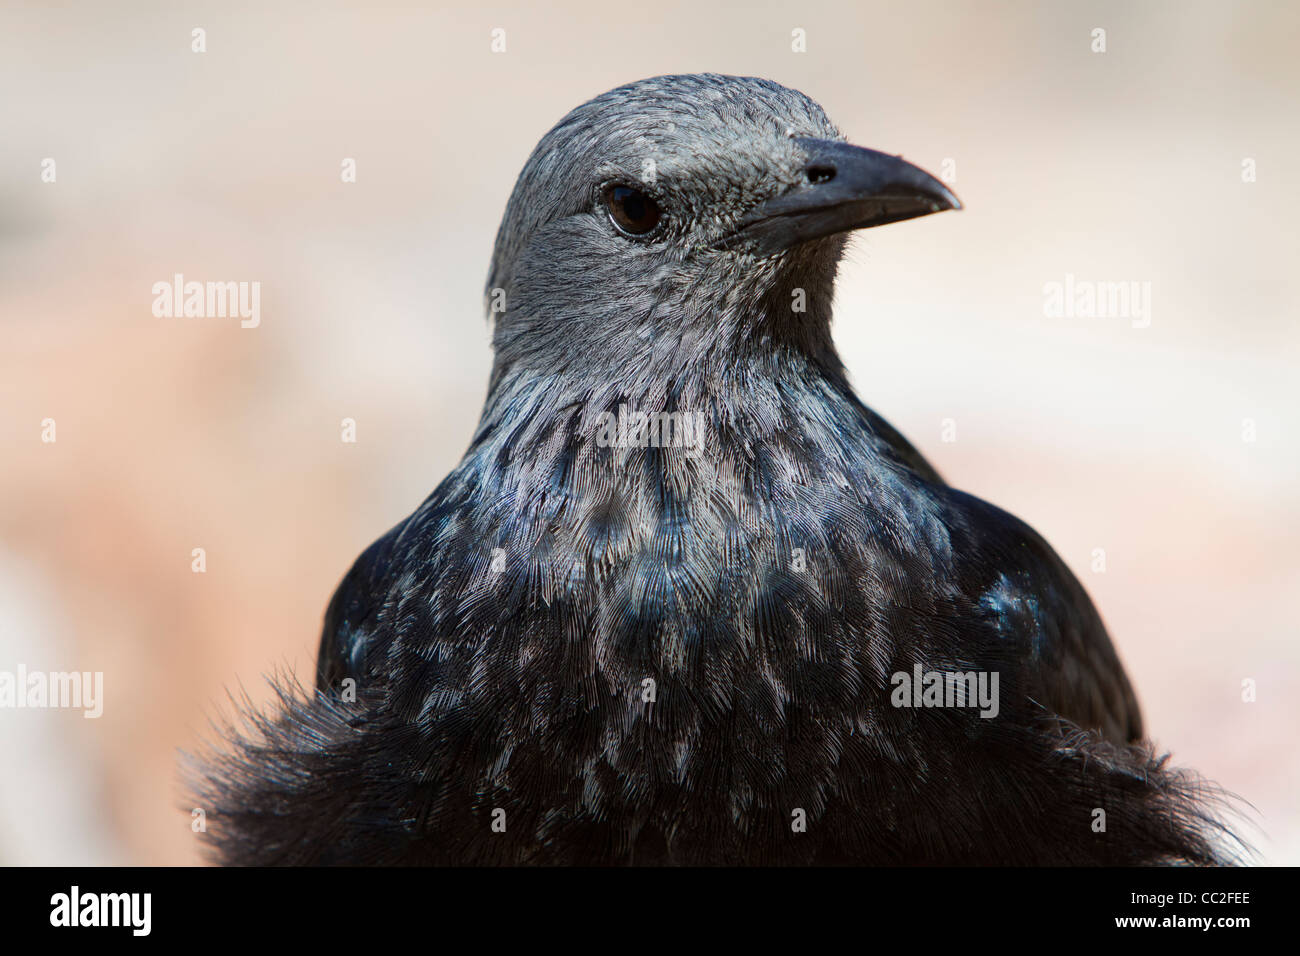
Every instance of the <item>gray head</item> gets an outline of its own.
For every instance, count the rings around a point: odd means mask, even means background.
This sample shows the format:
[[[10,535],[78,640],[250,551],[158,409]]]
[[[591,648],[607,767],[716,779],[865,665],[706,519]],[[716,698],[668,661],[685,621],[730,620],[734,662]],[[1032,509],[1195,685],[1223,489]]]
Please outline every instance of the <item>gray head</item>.
[[[706,74],[656,77],[614,89],[573,110],[542,138],[519,177],[499,230],[488,283],[489,304],[505,305],[495,327],[496,381],[513,369],[558,374],[659,378],[762,361],[778,352],[798,355],[837,375],[840,367],[828,335],[834,276],[848,231],[960,206],[943,184],[897,157],[848,145],[820,107],[803,94],[767,80]]]

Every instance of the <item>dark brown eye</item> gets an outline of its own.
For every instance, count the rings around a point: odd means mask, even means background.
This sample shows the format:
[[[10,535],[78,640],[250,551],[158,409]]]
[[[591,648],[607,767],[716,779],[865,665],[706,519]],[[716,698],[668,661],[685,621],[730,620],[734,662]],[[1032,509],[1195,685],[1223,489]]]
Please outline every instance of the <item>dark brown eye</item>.
[[[652,231],[660,221],[663,214],[654,199],[635,189],[624,185],[614,184],[606,187],[604,191],[604,199],[611,219],[617,228],[626,234],[636,236],[644,235]]]

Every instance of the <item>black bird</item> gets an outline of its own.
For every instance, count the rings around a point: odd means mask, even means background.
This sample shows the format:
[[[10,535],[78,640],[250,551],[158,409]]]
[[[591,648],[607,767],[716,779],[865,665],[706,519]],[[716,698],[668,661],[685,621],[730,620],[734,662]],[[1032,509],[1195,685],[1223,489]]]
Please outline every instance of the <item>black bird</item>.
[[[314,694],[283,685],[275,714],[244,713],[249,724],[201,767],[197,788],[215,858],[227,863],[681,863],[1090,864],[1228,861],[1230,839],[1214,810],[1216,790],[1151,751],[1133,692],[1097,612],[1077,580],[1039,535],[1011,515],[947,485],[919,452],[855,396],[830,338],[832,289],[848,231],[961,207],[944,184],[898,157],[849,145],[810,98],[764,79],[692,74],[654,78],[617,88],[575,109],[542,139],[520,175],[497,236],[488,285],[496,358],[480,423],[464,458],[416,512],[363,552],[327,608]]]

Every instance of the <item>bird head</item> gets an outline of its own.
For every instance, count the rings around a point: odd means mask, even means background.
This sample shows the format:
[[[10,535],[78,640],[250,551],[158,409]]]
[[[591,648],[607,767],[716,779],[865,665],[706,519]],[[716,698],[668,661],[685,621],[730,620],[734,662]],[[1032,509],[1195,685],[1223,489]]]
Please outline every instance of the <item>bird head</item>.
[[[786,349],[839,369],[829,334],[830,304],[836,269],[850,231],[960,207],[958,200],[939,180],[894,155],[849,145],[811,98],[768,80],[707,74],[657,77],[616,88],[574,109],[542,138],[519,177],[498,233],[488,284],[488,302],[496,317],[497,373],[522,366],[554,375],[581,366],[591,374],[678,374],[711,362],[725,366]]]

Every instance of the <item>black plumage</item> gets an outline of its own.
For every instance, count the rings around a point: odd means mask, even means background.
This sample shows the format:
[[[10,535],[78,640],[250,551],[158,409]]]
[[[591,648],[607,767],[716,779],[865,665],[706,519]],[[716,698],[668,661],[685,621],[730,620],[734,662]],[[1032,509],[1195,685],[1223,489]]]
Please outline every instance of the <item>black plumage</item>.
[[[1134,695],[1097,612],[1073,575],[1037,533],[1012,516],[946,485],[917,451],[855,397],[830,339],[831,293],[846,231],[958,206],[944,186],[896,158],[849,147],[812,100],[766,80],[705,75],[655,78],[612,91],[575,110],[543,138],[521,175],[502,222],[489,280],[489,301],[505,299],[494,330],[496,360],[482,417],[466,456],[420,508],[361,555],[328,605],[314,693],[287,685],[275,713],[256,715],[202,766],[196,786],[216,858],[231,863],[1215,863],[1229,858],[1228,837],[1214,813],[1216,791],[1151,752]],[[894,675],[924,671],[998,674],[997,716],[962,707],[894,707]],[[620,442],[608,424],[635,411],[699,423],[691,442]],[[609,208],[611,182],[649,201],[621,218],[652,228],[631,234]]]

